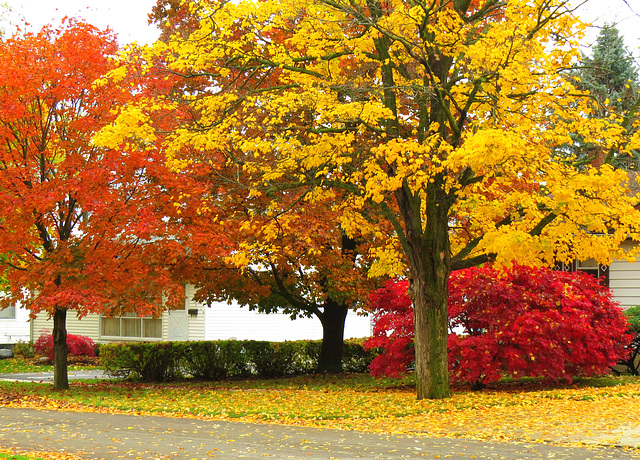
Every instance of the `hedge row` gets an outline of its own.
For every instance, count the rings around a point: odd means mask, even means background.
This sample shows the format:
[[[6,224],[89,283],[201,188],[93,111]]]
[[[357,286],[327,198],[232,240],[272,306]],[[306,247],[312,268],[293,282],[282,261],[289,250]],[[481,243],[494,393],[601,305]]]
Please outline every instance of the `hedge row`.
[[[113,376],[134,378],[149,382],[163,381],[190,376],[204,380],[216,380],[253,377],[268,378],[311,373],[315,371],[321,346],[321,341],[299,341],[279,342],[224,340],[218,341],[171,342],[105,344],[100,347],[100,361],[104,369]],[[348,372],[367,372],[369,365],[377,353],[373,351],[365,351],[362,345],[363,340],[348,340],[344,342],[343,357],[343,371]]]

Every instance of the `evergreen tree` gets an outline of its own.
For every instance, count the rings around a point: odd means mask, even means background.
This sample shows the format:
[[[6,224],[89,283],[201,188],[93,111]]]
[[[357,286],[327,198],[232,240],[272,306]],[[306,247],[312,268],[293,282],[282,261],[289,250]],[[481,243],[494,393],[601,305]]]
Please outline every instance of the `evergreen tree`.
[[[592,56],[583,55],[581,62],[571,78],[578,89],[590,92],[595,108],[594,116],[603,120],[608,119],[613,115],[620,116],[622,128],[631,136],[634,131],[633,122],[636,118],[640,102],[640,77],[632,55],[626,48],[618,30],[614,25],[604,24],[592,49]],[[638,151],[632,151],[630,155],[620,152],[620,146],[616,145],[606,151],[583,142],[580,135],[576,134],[572,135],[574,143],[569,150],[576,156],[578,165],[595,162],[611,164],[619,168],[636,170],[640,169],[640,155]]]
[[[614,25],[605,25],[601,30],[594,45],[592,57],[584,56],[579,74],[581,80],[580,87],[589,90],[599,105],[603,109],[602,116],[608,115],[608,110],[613,109],[626,112],[634,108],[638,102],[638,89],[640,88],[638,72],[631,54],[625,47],[618,30]]]

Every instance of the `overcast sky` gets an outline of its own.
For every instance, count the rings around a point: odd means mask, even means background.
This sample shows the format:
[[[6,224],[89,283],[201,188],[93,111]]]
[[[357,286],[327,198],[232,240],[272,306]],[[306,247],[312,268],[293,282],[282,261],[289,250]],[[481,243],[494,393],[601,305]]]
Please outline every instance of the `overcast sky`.
[[[80,18],[102,29],[109,27],[117,33],[121,44],[137,41],[141,43],[152,43],[158,36],[158,31],[153,27],[149,26],[147,16],[156,2],[155,0],[6,0],[12,11],[11,18],[14,23],[22,19],[32,25],[36,30],[47,24],[59,24],[62,18],[66,16]]]
[[[57,24],[63,16],[80,17],[101,28],[108,26],[118,33],[119,41],[123,44],[134,40],[143,43],[152,43],[159,34],[156,29],[148,25],[147,16],[156,0],[7,0],[13,12],[13,18],[22,18],[38,29],[47,23]],[[596,26],[589,35],[586,45],[594,40],[597,35],[597,27],[607,22],[616,24],[625,38],[628,49],[636,56],[638,64],[640,64],[640,0],[588,0],[578,11],[585,21],[593,22]],[[576,6],[584,0],[571,0]]]
[[[587,37],[587,45],[593,42],[597,36],[600,26],[606,23],[615,24],[625,39],[625,43],[629,51],[635,56],[637,64],[640,66],[640,0],[588,0],[585,4],[579,7],[577,11],[581,18],[586,22],[591,22],[593,26]],[[582,3],[581,0],[573,0],[576,5]]]

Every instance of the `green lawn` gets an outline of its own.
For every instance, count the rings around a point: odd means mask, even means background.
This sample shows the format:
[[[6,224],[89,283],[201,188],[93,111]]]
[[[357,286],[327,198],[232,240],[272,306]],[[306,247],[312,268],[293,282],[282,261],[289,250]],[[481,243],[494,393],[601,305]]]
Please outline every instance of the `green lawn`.
[[[246,380],[207,382],[188,380],[151,384],[121,380],[93,381],[72,381],[68,391],[54,391],[50,383],[0,382],[0,405],[44,409],[146,414],[347,429],[387,433],[438,436],[457,436],[476,439],[521,441],[542,440],[569,442],[573,435],[608,437],[614,445],[616,441],[612,430],[633,428],[640,431],[640,424],[632,414],[640,413],[640,378],[611,376],[576,380],[571,383],[551,383],[532,380],[520,381],[506,381],[489,385],[484,391],[472,391],[467,387],[454,387],[453,397],[445,400],[416,400],[413,376],[401,380],[375,379],[367,374],[323,375],[263,380]],[[35,366],[24,360],[0,360],[0,373],[49,370],[51,366]]]
[[[0,460],[43,460],[39,457],[32,457],[20,455],[16,455],[3,453],[0,453]]]

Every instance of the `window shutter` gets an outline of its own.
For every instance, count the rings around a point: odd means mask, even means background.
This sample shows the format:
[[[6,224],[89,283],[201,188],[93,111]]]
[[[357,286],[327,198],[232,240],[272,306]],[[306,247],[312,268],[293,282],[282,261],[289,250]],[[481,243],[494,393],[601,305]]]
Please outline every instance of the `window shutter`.
[[[609,272],[610,274],[609,265],[599,264],[598,267],[598,277],[600,281],[603,286],[609,287],[610,279]]]

